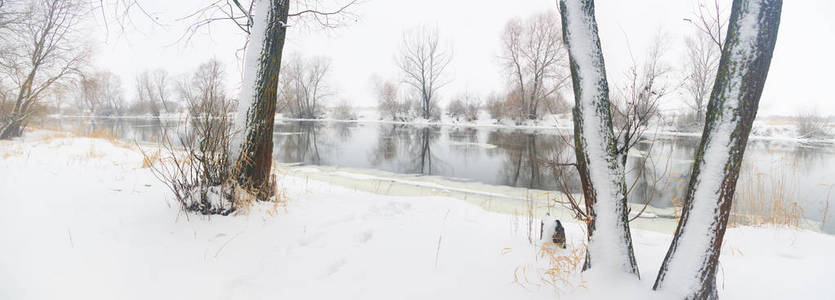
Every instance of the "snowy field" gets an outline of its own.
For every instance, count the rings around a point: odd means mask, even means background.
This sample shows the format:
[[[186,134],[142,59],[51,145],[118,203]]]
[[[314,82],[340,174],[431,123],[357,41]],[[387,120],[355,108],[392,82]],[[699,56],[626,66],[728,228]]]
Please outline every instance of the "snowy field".
[[[671,234],[633,228],[633,238],[642,280],[624,280],[591,273],[581,274],[584,231],[578,222],[564,218],[570,248],[550,253],[562,263],[548,275],[550,260],[540,256],[542,245],[529,242],[528,217],[488,211],[474,204],[427,191],[423,196],[392,196],[383,191],[370,192],[299,176],[292,172],[279,172],[279,187],[286,197],[281,205],[263,204],[243,215],[204,217],[181,213],[164,185],[145,167],[139,151],[132,146],[45,131],[31,131],[19,140],[0,141],[0,234],[0,299],[560,299],[665,299],[667,295],[651,292],[651,287],[670,242]],[[743,228],[730,228],[726,234],[718,276],[719,294],[726,299],[830,299],[835,296],[835,255],[835,237],[817,232],[780,228]]]

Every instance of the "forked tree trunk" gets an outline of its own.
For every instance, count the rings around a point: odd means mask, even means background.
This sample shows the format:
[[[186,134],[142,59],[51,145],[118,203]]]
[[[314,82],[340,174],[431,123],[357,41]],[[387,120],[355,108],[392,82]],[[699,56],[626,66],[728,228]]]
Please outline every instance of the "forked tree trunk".
[[[715,275],[740,168],[752,124],[755,117],[776,41],[782,6],[782,0],[734,0],[727,36],[714,86],[708,106],[704,131],[695,159],[684,203],[683,211],[672,242],[658,274],[654,289],[675,292],[685,299],[717,298]]]
[[[273,145],[272,137],[276,104],[279,72],[286,33],[286,26],[290,0],[257,0],[252,18],[254,22],[245,60],[246,66],[243,85],[239,99],[238,115],[235,121],[235,138],[232,143],[231,156],[234,160],[234,168],[238,185],[257,195],[258,199],[265,200],[271,196],[269,185]]]
[[[560,12],[562,17],[563,39],[568,48],[575,100],[574,117],[575,151],[578,168],[583,188],[587,213],[590,218],[587,223],[589,242],[584,270],[592,267],[602,272],[625,272],[639,276],[638,268],[634,257],[626,207],[626,187],[623,169],[616,154],[617,144],[612,128],[608,85],[595,17],[593,0],[560,0]]]

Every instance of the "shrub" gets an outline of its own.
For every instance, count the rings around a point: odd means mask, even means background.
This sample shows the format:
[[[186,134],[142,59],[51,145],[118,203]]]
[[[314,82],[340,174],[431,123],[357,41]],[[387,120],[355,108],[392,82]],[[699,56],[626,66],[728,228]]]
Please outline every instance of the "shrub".
[[[190,81],[181,82],[181,92],[189,107],[189,118],[176,131],[176,137],[169,136],[167,131],[163,137],[160,151],[143,151],[144,158],[154,175],[166,185],[173,193],[183,210],[197,212],[207,215],[212,214],[227,215],[241,206],[236,197],[236,188],[228,150],[229,142],[232,138],[231,100],[221,93],[222,89],[222,71],[218,62],[210,62],[201,66]]]
[[[813,113],[807,113],[796,116],[797,133],[799,138],[814,139],[827,138],[831,136],[831,129],[829,119]]]
[[[333,110],[333,118],[341,120],[356,120],[357,116],[352,106],[347,100],[342,100]]]

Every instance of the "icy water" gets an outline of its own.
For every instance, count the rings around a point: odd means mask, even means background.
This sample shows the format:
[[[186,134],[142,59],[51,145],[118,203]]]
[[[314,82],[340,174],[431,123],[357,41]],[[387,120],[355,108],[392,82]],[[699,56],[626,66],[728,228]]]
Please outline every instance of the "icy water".
[[[277,123],[274,134],[274,157],[279,162],[358,168],[368,168],[406,174],[434,175],[453,180],[476,181],[489,184],[548,190],[567,189],[580,192],[579,181],[573,173],[565,176],[564,185],[558,183],[551,168],[543,163],[556,157],[573,158],[573,150],[564,143],[573,139],[567,132],[554,129],[518,129],[483,127],[419,126],[377,123],[364,123],[286,121]],[[748,145],[737,190],[746,192],[745,198],[765,199],[766,206],[756,204],[748,211],[769,211],[774,205],[790,207],[796,203],[805,217],[820,222],[827,216],[829,220],[824,224],[826,232],[835,233],[835,221],[831,220],[835,210],[835,145],[805,145],[793,142],[753,140]],[[631,188],[630,201],[643,203],[648,200],[656,207],[671,207],[687,186],[693,155],[699,144],[699,137],[661,137],[639,143],[627,158],[627,183]],[[105,128],[113,131],[120,139],[150,143],[158,142],[164,132],[173,133],[178,121],[159,121],[140,119],[49,119],[47,123],[64,128],[78,128],[80,123],[88,130]],[[751,201],[737,199],[738,207]]]

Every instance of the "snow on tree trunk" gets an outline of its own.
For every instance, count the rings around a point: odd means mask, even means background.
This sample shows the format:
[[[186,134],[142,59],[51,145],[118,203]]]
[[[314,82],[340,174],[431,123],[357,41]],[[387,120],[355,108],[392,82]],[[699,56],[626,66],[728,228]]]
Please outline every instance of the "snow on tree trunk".
[[[678,293],[685,299],[714,298],[718,296],[715,283],[715,273],[743,155],[767,75],[777,36],[782,4],[782,0],[734,0],[727,37],[714,87],[707,110],[706,121],[701,143],[696,155],[691,177],[685,197],[683,212],[674,237],[653,288]]]
[[[0,140],[4,140],[22,136],[23,126],[23,122],[17,118],[16,114],[12,114],[9,121],[5,124],[0,124]]]
[[[626,187],[623,169],[616,153],[617,144],[612,129],[608,84],[606,78],[603,57],[594,16],[594,5],[592,0],[560,0],[563,30],[563,38],[568,48],[575,100],[574,117],[575,148],[577,162],[584,193],[586,209],[590,219],[587,223],[589,242],[584,270],[592,267],[602,272],[624,272],[639,275],[633,251],[626,210]]]
[[[286,25],[289,8],[289,0],[257,0],[252,16],[254,22],[246,52],[243,83],[238,101],[238,112],[233,129],[235,133],[231,146],[230,153],[234,161],[234,167],[238,184],[242,187],[256,193],[259,199],[264,200],[270,197],[268,185],[272,159],[273,142],[272,137],[276,104],[279,72],[286,31]]]

